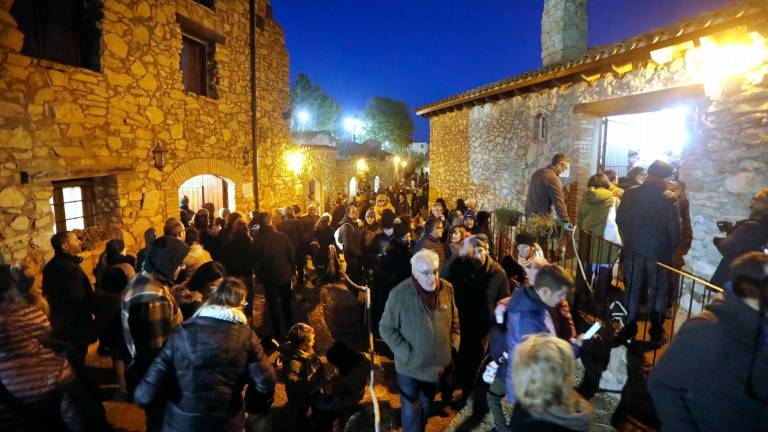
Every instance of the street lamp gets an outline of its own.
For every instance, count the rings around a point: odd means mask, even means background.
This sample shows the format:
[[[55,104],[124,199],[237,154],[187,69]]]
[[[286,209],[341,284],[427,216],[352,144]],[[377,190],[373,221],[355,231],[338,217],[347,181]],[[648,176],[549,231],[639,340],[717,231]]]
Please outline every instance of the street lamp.
[[[301,174],[303,169],[304,156],[300,150],[298,150],[288,154],[285,158],[287,162],[287,168],[297,176]]]
[[[307,125],[311,119],[311,114],[306,110],[300,110],[297,115],[297,116],[299,123],[300,131],[304,131]]]
[[[366,159],[359,159],[356,165],[358,173],[362,174],[363,173],[367,172],[369,168],[365,160]]]
[[[154,160],[154,164],[157,169],[162,171],[165,165],[165,156],[168,151],[164,148],[160,142],[157,142],[154,148],[153,147],[152,153]]]
[[[361,134],[363,130],[364,124],[362,120],[351,117],[345,117],[343,121],[343,125],[346,130],[350,133],[352,137],[352,141],[355,142],[355,136]]]

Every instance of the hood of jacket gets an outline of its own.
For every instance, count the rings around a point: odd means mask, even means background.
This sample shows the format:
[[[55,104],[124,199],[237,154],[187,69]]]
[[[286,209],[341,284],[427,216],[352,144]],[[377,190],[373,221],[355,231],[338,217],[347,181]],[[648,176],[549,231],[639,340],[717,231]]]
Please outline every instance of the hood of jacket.
[[[590,188],[583,192],[583,199],[585,203],[591,206],[604,206],[609,207],[612,205],[614,196],[610,190],[602,188]]]
[[[157,276],[166,283],[172,282],[176,269],[181,265],[189,250],[189,246],[181,240],[175,237],[167,236],[162,236],[154,241],[151,246],[147,257],[147,261],[144,266],[145,270]]]
[[[509,302],[507,308],[507,313],[515,313],[547,310],[547,305],[543,302],[541,300],[538,295],[532,287],[528,286],[519,289],[515,289]]]
[[[731,291],[726,291],[724,294],[716,296],[710,304],[706,305],[704,309],[714,314],[727,331],[729,337],[740,344],[753,348],[757,330],[759,325],[760,318],[758,312],[747,305],[744,301]],[[764,338],[763,343],[767,343]]]
[[[576,396],[576,408],[574,412],[569,412],[557,406],[551,407],[544,412],[532,414],[534,418],[558,425],[564,428],[575,431],[589,431],[592,422],[593,414],[593,410],[587,401],[580,397]]]

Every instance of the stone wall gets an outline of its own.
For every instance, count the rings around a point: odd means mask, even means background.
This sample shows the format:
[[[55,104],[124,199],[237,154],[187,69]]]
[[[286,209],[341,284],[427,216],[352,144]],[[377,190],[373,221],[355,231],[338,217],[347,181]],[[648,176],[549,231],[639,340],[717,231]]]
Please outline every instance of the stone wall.
[[[545,0],[541,24],[542,29],[541,38],[542,49],[541,54],[542,61],[545,66],[575,57],[587,49],[588,21],[587,0]]]
[[[567,189],[570,213],[574,213],[580,190],[585,187],[587,178],[596,171],[596,150],[599,117],[574,112],[574,107],[579,104],[696,84],[686,70],[684,58],[680,58],[660,66],[650,61],[635,64],[631,70],[622,75],[612,73],[602,74],[574,84],[526,94],[430,117],[430,201],[442,196],[449,202],[458,198],[476,197],[484,209],[504,207],[523,209],[528,180],[534,171],[548,164],[552,155],[559,152],[569,154],[572,160],[571,178],[562,180]],[[693,246],[686,259],[690,270],[705,277],[710,276],[720,257],[710,240],[718,234],[715,222],[719,220],[738,220],[748,216],[749,196],[768,184],[768,85],[765,78],[768,64],[762,63],[763,83],[751,85],[745,81],[730,84],[722,95],[711,95],[699,104],[700,117],[694,127],[695,133],[683,150],[681,176],[688,186],[694,234]],[[535,123],[538,115],[547,116],[548,131],[544,140],[537,139]]]
[[[243,162],[243,149],[252,146],[252,132],[248,4],[248,0],[217,0],[213,11],[192,0],[105,0],[101,24],[101,72],[96,72],[21,55],[23,39],[10,12],[13,0],[0,1],[0,162],[0,250],[10,261],[22,258],[30,246],[49,252],[53,220],[49,203],[52,192],[51,181],[72,178],[112,178],[97,199],[98,206],[112,212],[107,223],[122,226],[130,252],[143,246],[142,232],[152,225],[159,229],[166,218],[177,215],[178,187],[191,176],[207,173],[226,177],[235,183],[238,210],[251,210],[253,203],[253,166]],[[288,55],[279,25],[272,20],[267,1],[258,0],[258,14],[265,24],[257,33],[257,84],[259,161],[262,208],[269,208],[289,185],[284,176],[277,175],[279,152],[290,143],[288,124],[283,115],[288,109],[289,93]],[[215,49],[218,98],[209,98],[184,91],[180,68],[181,34],[178,15],[226,38]],[[158,142],[168,150],[164,170],[155,169],[151,150]],[[29,183],[22,183],[22,172],[29,173]]]

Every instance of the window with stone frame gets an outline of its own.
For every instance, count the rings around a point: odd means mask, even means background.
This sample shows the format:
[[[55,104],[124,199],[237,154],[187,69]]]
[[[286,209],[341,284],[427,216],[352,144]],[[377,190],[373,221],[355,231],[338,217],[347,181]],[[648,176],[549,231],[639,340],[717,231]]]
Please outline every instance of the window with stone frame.
[[[540,113],[535,117],[534,126],[535,127],[534,132],[534,137],[536,141],[541,142],[545,142],[547,138],[547,127],[548,129],[546,114]]]
[[[215,0],[194,0],[195,2],[207,7],[208,8],[213,10],[215,7]]]
[[[21,53],[28,56],[73,66],[86,68],[100,72],[100,44],[101,34],[99,23],[103,16],[103,0],[16,0],[10,11],[24,37],[24,42]]]
[[[224,43],[224,37],[213,31],[209,30],[185,17],[177,14],[177,19],[182,31],[182,49],[180,59],[180,67],[184,89],[189,92],[215,99],[218,99],[218,70],[215,58],[216,47],[217,43]]]
[[[49,201],[54,217],[54,233],[63,230],[70,231],[76,229],[84,229],[95,225],[95,212],[93,186],[93,179],[81,179],[79,180],[70,180],[53,182],[53,194]]]

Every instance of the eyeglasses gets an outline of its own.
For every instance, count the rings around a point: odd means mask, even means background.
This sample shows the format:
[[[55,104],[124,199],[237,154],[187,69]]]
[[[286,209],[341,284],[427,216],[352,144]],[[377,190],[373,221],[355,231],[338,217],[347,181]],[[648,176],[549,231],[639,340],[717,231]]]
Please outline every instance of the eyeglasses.
[[[426,278],[437,274],[439,270],[435,269],[431,269],[433,270],[429,270],[421,271],[417,270],[416,272],[422,276]]]

